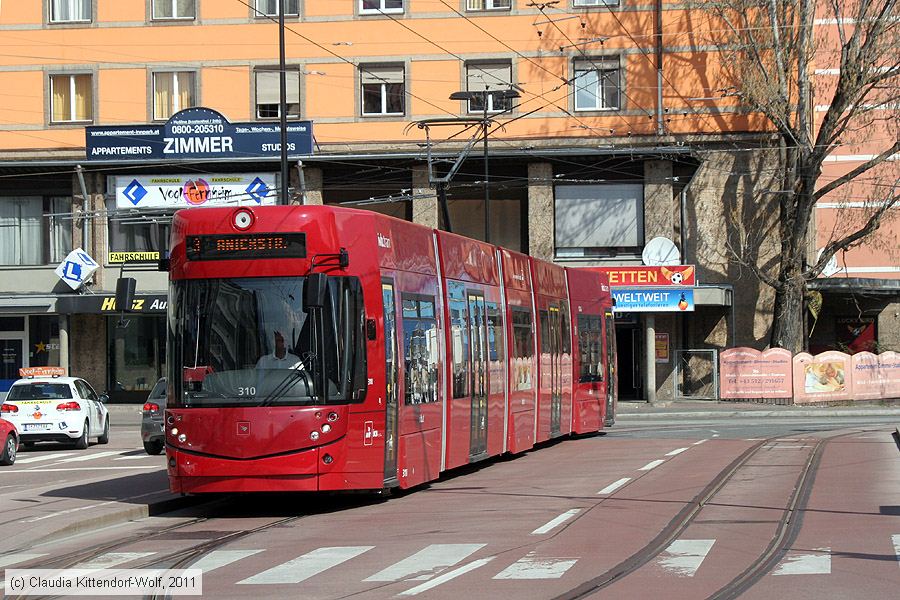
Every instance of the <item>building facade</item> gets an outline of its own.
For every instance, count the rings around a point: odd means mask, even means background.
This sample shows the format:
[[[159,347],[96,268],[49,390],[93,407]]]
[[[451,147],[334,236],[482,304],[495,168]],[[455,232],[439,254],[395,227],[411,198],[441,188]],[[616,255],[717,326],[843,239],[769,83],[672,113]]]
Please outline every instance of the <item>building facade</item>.
[[[62,365],[122,402],[141,402],[164,370],[166,277],[156,269],[174,209],[195,204],[198,180],[207,186],[199,200],[258,204],[252,193],[222,191],[228,181],[247,190],[258,178],[271,193],[265,202],[281,202],[285,184],[288,202],[342,204],[377,211],[478,238],[569,266],[639,266],[648,241],[664,237],[677,247],[679,262],[696,266],[693,312],[621,313],[617,327],[620,391],[623,398],[664,399],[709,391],[709,365],[693,364],[691,351],[767,345],[773,294],[734,261],[726,239],[736,213],[753,227],[770,228],[778,215],[772,197],[758,192],[772,188],[778,158],[765,120],[721,93],[718,59],[684,6],[609,0],[563,0],[543,4],[514,0],[285,0],[285,98],[280,102],[278,0],[44,0],[0,5],[0,39],[16,51],[0,56],[0,212],[0,342],[6,386],[21,366]],[[172,154],[145,160],[138,154],[90,154],[85,136],[91,127],[113,129],[120,148],[144,129],[172,127],[172,117],[201,106],[247,128],[301,120],[312,123],[313,152],[291,155],[288,182],[282,180],[278,156],[221,149],[213,158]],[[73,291],[55,271],[74,248],[81,248],[101,265],[89,283]],[[878,339],[896,345],[900,332],[895,298],[877,304]],[[138,299],[131,312],[120,313],[112,300],[120,275],[137,278]],[[771,236],[759,244],[755,258],[763,265],[778,250]],[[667,362],[655,354],[657,339],[667,340]],[[895,260],[877,278],[899,277]],[[853,316],[836,307],[835,322]],[[133,181],[148,195],[137,198]],[[444,193],[449,221],[441,213]]]

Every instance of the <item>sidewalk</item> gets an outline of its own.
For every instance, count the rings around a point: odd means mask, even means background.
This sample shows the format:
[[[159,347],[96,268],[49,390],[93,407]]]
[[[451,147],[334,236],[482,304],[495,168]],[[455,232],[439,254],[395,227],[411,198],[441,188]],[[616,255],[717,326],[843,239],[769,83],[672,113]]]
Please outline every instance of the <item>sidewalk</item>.
[[[896,416],[900,421],[900,399],[868,403],[862,402],[840,405],[836,404],[824,405],[780,405],[743,402],[709,400],[705,401],[688,400],[680,401],[660,401],[651,405],[644,401],[619,401],[617,411],[617,420],[624,421],[665,417],[703,419],[745,417],[757,418],[770,417],[868,417]]]

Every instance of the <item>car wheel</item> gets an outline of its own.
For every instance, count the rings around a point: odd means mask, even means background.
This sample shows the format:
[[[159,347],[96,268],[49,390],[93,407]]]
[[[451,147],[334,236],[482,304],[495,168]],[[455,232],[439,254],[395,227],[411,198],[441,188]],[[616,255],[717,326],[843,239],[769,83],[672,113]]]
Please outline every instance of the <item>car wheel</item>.
[[[151,440],[153,441],[144,442],[143,445],[146,452],[150,455],[159,455],[162,451],[164,447],[163,441],[159,440]]]
[[[102,435],[98,437],[98,444],[109,444],[110,426],[109,419],[108,415],[105,420],[104,431]]]
[[[74,447],[77,449],[84,449],[88,448],[89,444],[89,422],[86,420],[84,423],[82,435],[75,441]]]
[[[17,443],[14,435],[10,432],[7,436],[0,455],[0,464],[5,465],[11,465],[15,462],[16,458]]]

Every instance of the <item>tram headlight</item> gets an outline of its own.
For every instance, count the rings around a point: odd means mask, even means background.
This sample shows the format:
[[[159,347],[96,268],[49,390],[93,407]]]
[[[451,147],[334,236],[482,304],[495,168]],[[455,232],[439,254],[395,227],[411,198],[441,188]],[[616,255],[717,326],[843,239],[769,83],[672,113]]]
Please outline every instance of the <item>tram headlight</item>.
[[[339,417],[337,413],[335,412],[329,412],[327,419],[328,421],[332,422],[336,421]]]
[[[177,436],[179,432],[178,428],[172,428],[170,431],[171,435],[173,436]]]
[[[310,439],[312,439],[314,441],[318,440],[320,436],[320,435],[318,431],[312,431],[310,434]]]
[[[329,454],[325,454],[322,459],[325,464],[330,464],[334,461],[333,457]]]
[[[254,216],[248,209],[242,209],[235,212],[233,216],[233,224],[236,229],[243,231],[251,227],[254,221]]]
[[[327,433],[331,431],[332,428],[331,427],[328,423],[326,423],[322,425],[321,429],[323,433]]]
[[[177,436],[178,441],[182,443],[186,442],[187,437],[186,434],[183,433]]]

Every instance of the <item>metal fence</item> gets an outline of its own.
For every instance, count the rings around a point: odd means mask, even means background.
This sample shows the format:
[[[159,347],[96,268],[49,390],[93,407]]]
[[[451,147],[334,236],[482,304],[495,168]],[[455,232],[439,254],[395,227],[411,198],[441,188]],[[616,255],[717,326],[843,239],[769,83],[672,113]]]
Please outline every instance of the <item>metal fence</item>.
[[[713,349],[685,349],[683,350],[675,350],[675,398],[679,400],[717,400],[719,395],[718,372],[718,351]]]

